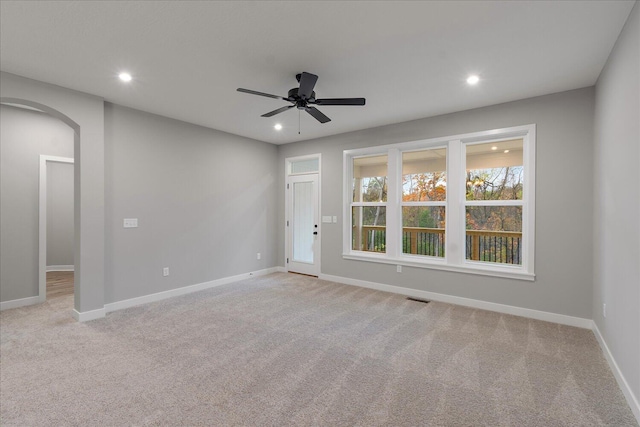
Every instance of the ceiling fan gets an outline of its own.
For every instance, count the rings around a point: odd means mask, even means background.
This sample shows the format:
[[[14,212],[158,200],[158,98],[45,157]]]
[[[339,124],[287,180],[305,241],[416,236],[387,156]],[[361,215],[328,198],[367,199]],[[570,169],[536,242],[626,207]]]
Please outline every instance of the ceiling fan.
[[[237,91],[245,93],[283,100],[292,103],[292,104],[264,114],[260,117],[271,117],[295,107],[299,110],[304,110],[321,123],[326,123],[332,120],[312,105],[334,106],[337,105],[344,105],[361,106],[365,105],[365,98],[344,98],[316,99],[314,89],[318,76],[307,72],[303,72],[300,74],[296,74],[296,78],[299,83],[299,87],[289,89],[287,97],[278,96],[242,88],[238,88]]]

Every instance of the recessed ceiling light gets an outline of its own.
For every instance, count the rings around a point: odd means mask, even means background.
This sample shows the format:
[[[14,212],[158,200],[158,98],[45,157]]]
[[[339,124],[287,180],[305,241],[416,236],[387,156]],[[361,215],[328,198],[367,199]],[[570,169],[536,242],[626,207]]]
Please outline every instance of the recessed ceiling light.
[[[278,123],[274,125],[274,129],[279,131],[280,130],[282,129],[282,125]]]
[[[497,146],[493,146],[492,145],[491,150],[495,150],[494,151],[498,149],[498,147]]]
[[[509,153],[509,150],[507,149],[503,151],[505,152],[503,153]]]
[[[474,85],[478,83],[479,81],[479,77],[476,75],[470,75],[466,80],[469,85]]]
[[[132,76],[129,73],[123,72],[119,74],[120,81],[121,80],[125,82],[129,82],[132,80]]]

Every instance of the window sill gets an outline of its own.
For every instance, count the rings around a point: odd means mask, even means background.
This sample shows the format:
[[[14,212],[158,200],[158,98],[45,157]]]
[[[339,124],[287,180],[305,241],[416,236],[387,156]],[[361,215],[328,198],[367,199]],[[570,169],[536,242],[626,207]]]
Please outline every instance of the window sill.
[[[520,267],[502,266],[486,266],[480,263],[474,262],[465,262],[465,265],[455,265],[447,264],[444,259],[440,260],[436,259],[426,261],[403,258],[391,258],[381,254],[369,254],[343,253],[343,259],[350,260],[388,264],[455,272],[469,274],[489,276],[529,281],[535,281],[535,274],[524,272]]]

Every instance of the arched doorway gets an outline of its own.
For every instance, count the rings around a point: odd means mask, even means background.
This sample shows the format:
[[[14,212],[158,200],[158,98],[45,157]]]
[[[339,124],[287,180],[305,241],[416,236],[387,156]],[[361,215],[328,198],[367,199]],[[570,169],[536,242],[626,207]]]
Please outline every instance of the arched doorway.
[[[75,261],[74,308],[71,314],[80,322],[105,317],[105,290],[105,152],[104,102],[102,98],[0,71],[0,103],[20,105],[40,110],[68,125],[73,130],[75,167],[74,174],[74,253]]]
[[[40,196],[38,202],[38,209],[40,212],[40,217],[38,221],[38,251],[37,255],[38,261],[38,291],[37,298],[31,297],[5,302],[3,302],[3,308],[9,308],[36,303],[41,303],[46,301],[46,244],[42,245],[46,240],[46,217],[43,225],[42,210],[42,190],[43,178],[46,182],[46,175],[42,177],[42,166],[39,171],[40,175],[38,178]],[[73,148],[80,144],[80,125],[66,115],[59,111],[46,105],[33,101],[22,99],[3,97],[0,100],[0,104],[12,107],[17,107],[45,114],[52,118],[61,122],[68,126],[71,130],[73,135],[71,143]],[[74,265],[79,271],[81,261],[79,256],[74,256]],[[80,226],[79,221],[75,221],[73,225],[74,234],[79,232]],[[74,196],[73,208],[74,212],[79,210],[78,201]],[[74,299],[80,296],[82,287],[78,286],[78,295],[76,296],[74,291]],[[78,180],[80,176],[75,176],[74,181]],[[32,281],[28,277],[27,282]]]

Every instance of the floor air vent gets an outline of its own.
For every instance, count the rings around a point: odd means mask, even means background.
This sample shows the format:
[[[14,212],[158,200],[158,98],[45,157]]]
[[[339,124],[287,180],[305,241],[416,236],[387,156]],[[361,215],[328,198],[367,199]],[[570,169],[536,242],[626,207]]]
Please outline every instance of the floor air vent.
[[[430,300],[418,298],[411,297],[407,297],[408,300],[424,303],[429,303],[430,301]]]

